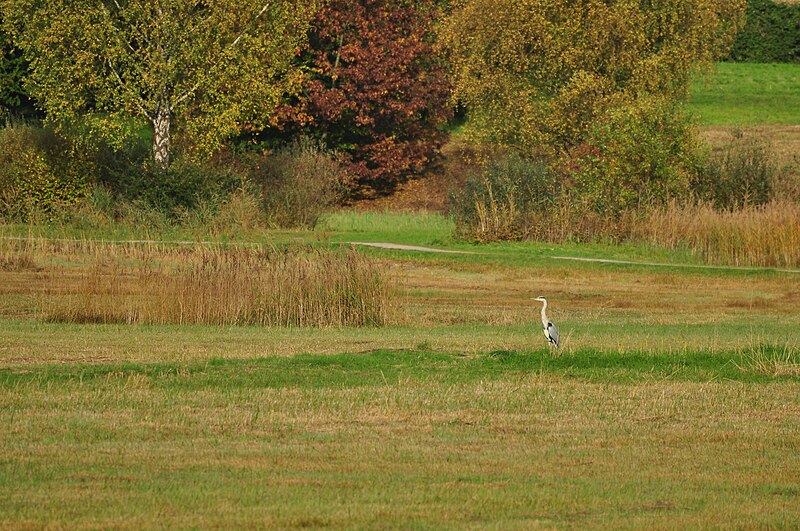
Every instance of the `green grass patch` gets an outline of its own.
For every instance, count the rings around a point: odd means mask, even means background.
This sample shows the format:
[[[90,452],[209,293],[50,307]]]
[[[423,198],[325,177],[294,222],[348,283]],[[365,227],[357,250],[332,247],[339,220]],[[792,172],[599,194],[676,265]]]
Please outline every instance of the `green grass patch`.
[[[800,124],[800,64],[718,63],[710,74],[697,76],[692,86],[689,109],[698,116],[701,124],[707,126],[724,125],[728,126],[773,125],[791,125]]]
[[[388,242],[421,245],[452,245],[453,223],[447,217],[436,213],[369,212],[341,211],[326,215],[318,225],[317,231],[330,234],[335,241],[347,241]]]
[[[307,354],[244,360],[212,359],[203,362],[177,363],[64,365],[0,369],[0,388],[8,389],[27,384],[42,386],[77,384],[90,387],[105,385],[110,377],[122,379],[145,379],[149,384],[166,390],[209,390],[224,391],[249,388],[300,388],[304,389],[347,388],[432,382],[462,384],[504,379],[529,374],[548,375],[585,380],[594,383],[638,383],[661,379],[698,382],[721,380],[747,382],[763,382],[785,380],[800,381],[800,357],[795,350],[772,345],[761,345],[745,352],[686,352],[674,354],[655,354],[651,352],[609,352],[587,349],[561,354],[547,349],[528,351],[498,350],[476,355],[420,350],[379,350],[362,353],[343,353],[331,355]],[[771,373],[763,368],[768,362],[785,368]]]

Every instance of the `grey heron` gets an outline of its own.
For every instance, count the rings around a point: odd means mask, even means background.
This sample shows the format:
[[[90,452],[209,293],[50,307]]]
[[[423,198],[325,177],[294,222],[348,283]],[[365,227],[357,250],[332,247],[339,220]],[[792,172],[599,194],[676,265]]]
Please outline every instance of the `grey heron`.
[[[557,327],[549,320],[546,314],[547,302],[546,298],[543,295],[532,299],[543,303],[543,306],[541,310],[541,320],[542,322],[544,335],[549,342],[557,348],[559,347],[559,335]]]

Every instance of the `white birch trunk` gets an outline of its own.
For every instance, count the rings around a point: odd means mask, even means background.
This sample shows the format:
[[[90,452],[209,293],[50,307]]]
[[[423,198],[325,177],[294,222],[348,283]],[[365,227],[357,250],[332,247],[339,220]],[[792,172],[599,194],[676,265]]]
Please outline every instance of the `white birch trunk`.
[[[154,130],[153,143],[153,154],[155,167],[157,171],[164,171],[169,167],[170,161],[170,128],[171,114],[168,106],[157,108],[153,121]]]

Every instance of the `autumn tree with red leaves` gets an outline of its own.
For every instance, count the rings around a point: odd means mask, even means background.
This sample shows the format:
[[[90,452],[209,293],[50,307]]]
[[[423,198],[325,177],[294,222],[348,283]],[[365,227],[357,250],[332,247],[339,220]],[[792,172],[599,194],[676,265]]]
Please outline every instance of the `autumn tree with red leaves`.
[[[348,158],[362,193],[369,194],[390,189],[398,182],[423,169],[436,155],[445,137],[439,127],[450,118],[449,83],[442,64],[435,54],[430,30],[437,14],[435,1],[430,0],[404,1],[374,0],[331,0],[318,14],[313,24],[309,40],[310,48],[300,59],[308,65],[308,77],[300,97],[283,109],[283,127],[322,138],[327,146],[341,152]]]

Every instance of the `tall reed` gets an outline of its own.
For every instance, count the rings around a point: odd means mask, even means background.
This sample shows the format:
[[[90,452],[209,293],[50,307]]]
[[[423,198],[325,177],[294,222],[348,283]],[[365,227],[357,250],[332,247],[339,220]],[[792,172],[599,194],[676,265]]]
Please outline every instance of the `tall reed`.
[[[632,228],[631,239],[669,248],[685,248],[710,263],[775,267],[800,267],[800,204],[789,201],[775,201],[762,205],[742,207],[735,210],[719,210],[706,203],[682,206],[673,202],[663,208],[652,210]]]
[[[49,320],[76,322],[100,322],[244,325],[317,327],[338,326],[381,326],[388,322],[394,306],[393,282],[387,266],[349,249],[331,251],[306,248],[275,250],[240,248],[198,247],[170,251],[150,250],[146,260],[131,260],[122,254],[113,256],[94,255],[89,266],[81,269],[65,289],[55,290],[45,299],[44,312]]]

